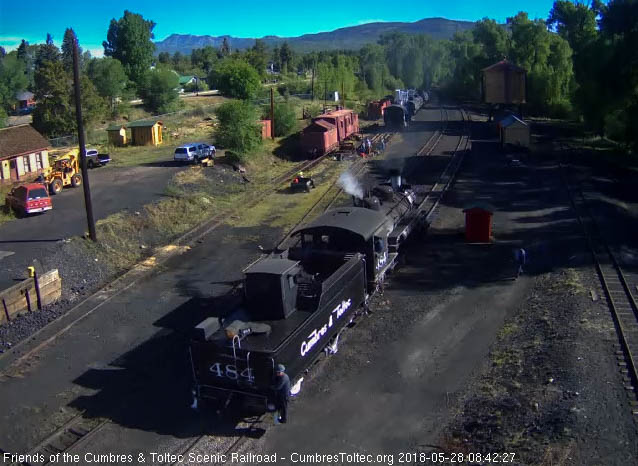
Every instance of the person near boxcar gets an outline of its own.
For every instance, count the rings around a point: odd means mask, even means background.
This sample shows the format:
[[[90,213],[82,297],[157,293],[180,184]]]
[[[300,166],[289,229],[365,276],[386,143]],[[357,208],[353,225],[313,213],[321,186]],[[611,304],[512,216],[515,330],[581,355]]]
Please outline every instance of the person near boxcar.
[[[281,364],[278,364],[272,386],[274,393],[275,406],[278,412],[275,418],[275,423],[287,423],[287,412],[291,386],[289,377],[285,372],[285,366]]]

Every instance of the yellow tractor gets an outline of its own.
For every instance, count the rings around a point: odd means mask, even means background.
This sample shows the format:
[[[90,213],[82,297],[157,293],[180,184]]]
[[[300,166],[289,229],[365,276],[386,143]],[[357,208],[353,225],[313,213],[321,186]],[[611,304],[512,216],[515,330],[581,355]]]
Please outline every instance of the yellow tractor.
[[[55,157],[51,165],[43,172],[42,176],[44,184],[49,187],[51,194],[59,194],[65,186],[79,187],[82,183],[82,177],[80,173],[78,150],[76,149],[65,154]]]

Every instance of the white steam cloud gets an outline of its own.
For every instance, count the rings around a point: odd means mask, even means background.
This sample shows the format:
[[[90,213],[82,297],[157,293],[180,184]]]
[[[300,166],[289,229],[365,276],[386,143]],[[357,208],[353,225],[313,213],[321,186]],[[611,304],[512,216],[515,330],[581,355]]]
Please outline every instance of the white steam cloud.
[[[363,199],[364,195],[363,190],[357,179],[349,172],[347,171],[340,175],[338,182],[339,186],[342,187],[345,192],[358,198]]]

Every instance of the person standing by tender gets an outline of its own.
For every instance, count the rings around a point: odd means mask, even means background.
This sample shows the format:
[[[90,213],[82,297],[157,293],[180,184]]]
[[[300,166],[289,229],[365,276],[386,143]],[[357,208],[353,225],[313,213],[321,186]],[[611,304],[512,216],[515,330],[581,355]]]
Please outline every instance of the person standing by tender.
[[[281,364],[278,364],[272,386],[274,391],[275,405],[278,412],[275,418],[275,424],[283,423],[287,423],[287,412],[291,386],[289,377],[285,372],[285,366]]]

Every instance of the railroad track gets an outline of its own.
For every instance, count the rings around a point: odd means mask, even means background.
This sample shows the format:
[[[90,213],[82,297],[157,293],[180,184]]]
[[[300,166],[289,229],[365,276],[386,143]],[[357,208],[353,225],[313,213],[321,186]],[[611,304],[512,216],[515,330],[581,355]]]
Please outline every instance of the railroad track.
[[[586,196],[582,189],[582,185],[575,186],[569,183],[569,179],[565,173],[565,165],[561,163],[561,178],[567,190],[571,204],[585,237],[594,265],[598,277],[614,322],[614,326],[619,340],[620,348],[616,353],[619,365],[623,374],[624,388],[632,394],[634,402],[638,399],[638,307],[636,298],[638,289],[638,277],[626,274],[609,245],[606,241],[588,204]],[[638,416],[638,407],[634,403],[632,409],[633,416]],[[637,287],[632,291],[631,282]]]
[[[217,452],[216,456],[224,458],[229,458],[230,454],[240,448],[249,438],[248,433],[265,418],[269,414],[265,414],[254,417],[252,420],[239,422],[237,430],[241,429],[242,433],[232,440],[230,444],[221,450],[221,452]],[[181,450],[174,454],[179,458],[172,462],[165,463],[166,466],[181,466],[187,463],[188,458],[190,454],[196,451],[209,436],[207,435],[201,435],[190,442]],[[211,463],[215,466],[222,466],[229,461],[220,461],[222,462]],[[211,455],[208,451],[206,454]]]
[[[448,190],[456,175],[462,163],[470,141],[470,123],[471,119],[469,114],[466,114],[464,110],[460,107],[459,111],[465,128],[465,134],[459,135],[459,141],[456,145],[452,159],[440,177],[432,188],[427,200],[427,207],[423,209],[424,215],[424,220],[428,225],[432,223],[436,212],[444,193]],[[464,145],[461,151],[461,145]]]
[[[430,155],[438,144],[445,133],[449,122],[449,117],[447,109],[442,105],[440,106],[441,116],[441,129],[435,131],[432,135],[419,150],[414,154],[417,156]]]
[[[85,418],[83,413],[76,416],[56,430],[28,452],[25,454],[30,458],[38,458],[44,461],[39,461],[35,460],[19,463],[10,463],[10,466],[43,466],[56,462],[55,455],[61,455],[87,441],[93,436],[100,432],[110,421],[102,419],[89,418]]]

